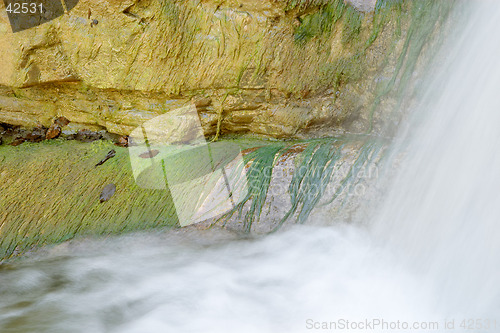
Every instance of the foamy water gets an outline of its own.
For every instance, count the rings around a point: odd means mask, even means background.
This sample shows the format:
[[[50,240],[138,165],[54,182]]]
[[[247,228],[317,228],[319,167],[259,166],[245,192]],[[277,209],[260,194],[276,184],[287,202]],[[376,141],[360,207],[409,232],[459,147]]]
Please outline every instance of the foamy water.
[[[435,298],[431,290],[422,286],[418,278],[411,274],[384,249],[373,245],[365,229],[346,225],[329,228],[299,227],[287,232],[255,240],[240,240],[201,245],[194,238],[187,241],[156,235],[145,234],[99,242],[90,242],[74,249],[32,260],[1,272],[0,332],[256,332],[308,332],[310,324],[343,320],[356,321],[378,318],[388,321],[440,319],[434,311]]]

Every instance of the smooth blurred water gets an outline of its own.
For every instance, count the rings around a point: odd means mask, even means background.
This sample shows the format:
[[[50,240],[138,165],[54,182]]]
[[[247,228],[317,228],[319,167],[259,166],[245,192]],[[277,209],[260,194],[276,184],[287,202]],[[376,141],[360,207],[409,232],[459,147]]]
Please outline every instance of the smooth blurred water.
[[[203,234],[189,237],[167,234],[140,234],[103,241],[89,241],[54,249],[33,258],[0,267],[0,332],[313,332],[317,331],[404,332],[500,332],[500,97],[500,39],[495,37],[500,28],[500,6],[492,2],[482,2],[450,54],[449,72],[431,82],[409,127],[394,149],[406,154],[379,210],[368,223],[323,227],[299,226],[288,231],[257,239],[238,240],[231,237],[210,240]],[[357,322],[375,319],[393,323],[399,321],[424,325],[435,321],[434,329],[395,329],[375,327],[371,330],[311,329],[315,324],[345,321]],[[446,328],[453,320],[455,329]]]
[[[500,30],[500,4],[493,1],[475,2],[475,9],[455,46],[448,52],[448,70],[440,75],[435,77],[414,116],[414,124],[418,124],[409,135],[400,139],[406,154],[398,175],[385,199],[385,203],[373,225],[375,238],[382,239],[390,249],[411,265],[412,271],[422,276],[423,280],[437,287],[440,309],[446,313],[460,313],[467,318],[494,318],[500,321],[500,77],[500,39],[492,36]]]
[[[340,225],[336,227],[299,227],[287,232],[253,240],[229,240],[209,242],[201,246],[196,237],[189,240],[165,235],[140,234],[106,241],[87,241],[74,248],[58,250],[54,253],[0,270],[0,332],[266,332],[307,332],[306,321],[364,320],[365,316],[397,320],[440,318],[431,310],[436,299],[429,289],[422,288],[420,281],[403,267],[385,249],[374,247],[367,231],[354,226]]]

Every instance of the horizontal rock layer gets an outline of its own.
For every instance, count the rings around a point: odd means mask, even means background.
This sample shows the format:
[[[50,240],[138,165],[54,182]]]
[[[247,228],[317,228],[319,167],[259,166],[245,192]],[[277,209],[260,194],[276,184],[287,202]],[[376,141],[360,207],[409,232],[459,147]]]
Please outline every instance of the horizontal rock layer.
[[[431,15],[415,6],[397,1],[378,1],[377,11],[373,0],[264,0],[219,1],[205,0],[154,0],[99,1],[81,0],[69,12],[47,23],[15,33],[11,32],[5,8],[0,8],[0,122],[28,127],[48,126],[54,117],[63,116],[69,119],[75,128],[102,129],[119,134],[126,134],[144,121],[190,102],[198,102],[201,118],[208,136],[214,134],[218,122],[221,133],[252,133],[279,138],[314,136],[344,132],[383,132],[391,121],[372,107],[384,88],[392,85],[401,68],[402,61],[411,56],[406,53],[409,38],[420,34],[409,34],[412,22],[422,14]],[[420,55],[421,46],[410,60],[414,64]],[[429,24],[432,32],[435,24],[433,20]]]

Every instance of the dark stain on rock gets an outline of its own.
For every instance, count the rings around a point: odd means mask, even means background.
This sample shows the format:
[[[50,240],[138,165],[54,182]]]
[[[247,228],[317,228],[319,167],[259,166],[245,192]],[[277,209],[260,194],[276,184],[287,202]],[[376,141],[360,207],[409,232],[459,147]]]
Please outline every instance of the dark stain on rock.
[[[112,182],[104,187],[100,195],[100,201],[101,203],[107,201],[115,194],[116,190],[116,187]]]

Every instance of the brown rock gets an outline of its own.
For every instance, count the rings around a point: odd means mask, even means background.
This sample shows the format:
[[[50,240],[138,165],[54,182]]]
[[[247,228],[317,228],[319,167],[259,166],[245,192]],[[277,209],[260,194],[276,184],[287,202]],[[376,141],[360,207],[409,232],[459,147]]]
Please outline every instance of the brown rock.
[[[38,127],[36,128],[24,135],[24,138],[28,141],[37,143],[43,141],[46,137],[46,129],[45,129],[42,127]]]
[[[61,127],[55,123],[50,126],[50,127],[47,131],[45,138],[48,140],[56,138],[61,134]]]
[[[45,138],[46,137],[42,135],[38,135],[33,133],[29,133],[26,137],[26,139],[27,141],[37,143],[43,141]]]
[[[129,144],[128,140],[129,141],[127,136],[121,136],[118,140],[118,142],[114,144],[117,146],[124,147],[128,147],[128,142]]]

